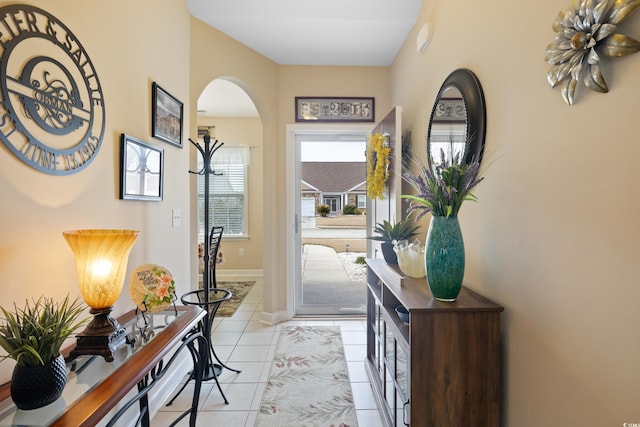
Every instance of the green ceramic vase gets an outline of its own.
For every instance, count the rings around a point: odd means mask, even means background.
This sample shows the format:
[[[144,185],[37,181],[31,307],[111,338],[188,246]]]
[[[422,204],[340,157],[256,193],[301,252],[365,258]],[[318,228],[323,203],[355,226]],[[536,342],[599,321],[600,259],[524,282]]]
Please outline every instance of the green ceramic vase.
[[[455,301],[461,289],[464,275],[465,261],[465,253],[463,239],[458,219],[457,217],[434,216],[431,220],[427,235],[425,251],[425,267],[428,286],[434,298],[441,301]]]

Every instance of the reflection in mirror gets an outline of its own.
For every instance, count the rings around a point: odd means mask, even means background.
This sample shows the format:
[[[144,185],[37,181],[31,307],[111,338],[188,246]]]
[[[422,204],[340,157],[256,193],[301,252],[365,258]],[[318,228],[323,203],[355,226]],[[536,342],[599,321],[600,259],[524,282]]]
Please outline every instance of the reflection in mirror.
[[[453,158],[463,159],[466,147],[467,116],[464,101],[460,92],[456,87],[447,87],[443,91],[441,96],[435,106],[431,124],[429,155],[440,163],[442,154],[447,163],[450,163]]]
[[[460,163],[481,162],[484,147],[486,114],[485,110],[484,97],[480,84],[476,77],[469,69],[457,69],[449,75],[441,87],[432,110],[427,137],[427,160],[431,166],[442,161],[441,155],[444,151],[445,161],[449,162],[454,158],[458,158]]]

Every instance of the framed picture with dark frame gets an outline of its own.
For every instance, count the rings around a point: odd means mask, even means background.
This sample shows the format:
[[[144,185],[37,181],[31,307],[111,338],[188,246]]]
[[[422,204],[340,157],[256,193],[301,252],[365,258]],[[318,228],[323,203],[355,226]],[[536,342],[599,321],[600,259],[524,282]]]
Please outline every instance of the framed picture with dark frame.
[[[163,174],[164,150],[153,146],[143,141],[126,134],[121,134],[120,173],[121,178],[120,187],[120,199],[127,200],[139,200],[160,201],[163,197]]]
[[[371,97],[295,97],[295,122],[375,122],[375,98]]]
[[[153,82],[152,85],[152,136],[160,140],[181,148],[183,147],[182,133],[183,125],[183,103],[161,88],[157,83]]]

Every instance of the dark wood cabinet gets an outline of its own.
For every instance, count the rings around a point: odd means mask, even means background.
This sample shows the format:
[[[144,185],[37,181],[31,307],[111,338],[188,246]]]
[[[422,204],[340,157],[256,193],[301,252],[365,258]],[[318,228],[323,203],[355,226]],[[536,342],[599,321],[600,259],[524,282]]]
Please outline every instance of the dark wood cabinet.
[[[383,420],[387,426],[437,427],[499,426],[500,410],[500,316],[503,308],[464,286],[456,302],[441,302],[433,299],[425,279],[413,279],[402,275],[397,266],[392,266],[379,259],[367,259],[367,350],[366,367]],[[394,309],[402,305],[409,313],[409,321],[404,324]]]

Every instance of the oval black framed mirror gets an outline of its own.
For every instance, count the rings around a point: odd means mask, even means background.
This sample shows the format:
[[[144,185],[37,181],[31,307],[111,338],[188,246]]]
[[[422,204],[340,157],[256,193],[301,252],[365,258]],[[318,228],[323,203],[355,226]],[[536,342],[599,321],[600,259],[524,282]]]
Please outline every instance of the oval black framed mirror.
[[[459,163],[481,162],[485,144],[486,126],[486,115],[484,95],[479,81],[474,73],[470,70],[461,68],[455,70],[446,78],[439,91],[431,113],[427,134],[427,161],[433,169],[435,158],[438,162],[441,158],[442,149],[448,162],[457,157]]]

